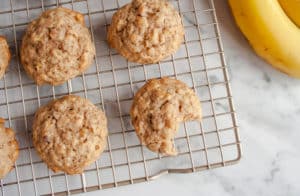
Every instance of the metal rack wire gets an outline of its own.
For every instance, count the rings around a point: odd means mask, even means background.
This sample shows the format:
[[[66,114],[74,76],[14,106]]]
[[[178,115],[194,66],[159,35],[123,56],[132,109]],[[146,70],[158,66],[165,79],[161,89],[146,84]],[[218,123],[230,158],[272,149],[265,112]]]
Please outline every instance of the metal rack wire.
[[[13,171],[4,179],[0,181],[0,195],[32,195],[57,194],[62,195],[97,190],[151,180],[167,173],[185,173],[225,166],[238,162],[241,156],[240,143],[236,119],[220,35],[213,0],[174,0],[170,1],[179,11],[182,17],[186,32],[185,41],[178,52],[171,57],[157,64],[149,65],[141,65],[128,62],[113,50],[109,48],[106,42],[106,29],[110,22],[112,14],[121,6],[129,2],[129,0],[43,0],[39,1],[33,0],[3,0],[0,6],[0,34],[7,37],[13,55],[9,69],[0,83],[0,116],[6,119],[7,125],[15,130],[20,144],[20,156]],[[73,93],[85,97],[104,110],[108,118],[109,131],[108,146],[102,156],[81,175],[70,176],[63,173],[54,173],[47,168],[37,155],[32,145],[31,136],[31,124],[34,113],[38,107],[54,98]],[[26,76],[20,63],[18,56],[21,37],[28,23],[43,11],[58,6],[64,6],[82,12],[89,27],[96,47],[97,53],[94,64],[87,72],[63,85],[56,87],[46,86],[38,87]],[[202,123],[190,122],[185,123],[181,126],[175,141],[179,153],[178,157],[166,157],[155,154],[140,145],[138,140],[130,123],[129,110],[134,93],[150,78],[155,78],[164,76],[175,77],[185,82],[196,91],[202,102],[204,116]]]

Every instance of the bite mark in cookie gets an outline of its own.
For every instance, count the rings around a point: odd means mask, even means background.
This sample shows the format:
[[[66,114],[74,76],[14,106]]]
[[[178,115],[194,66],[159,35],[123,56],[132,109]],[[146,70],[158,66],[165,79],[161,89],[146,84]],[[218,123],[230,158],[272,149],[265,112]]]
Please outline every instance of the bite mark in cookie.
[[[142,144],[147,146],[150,150],[168,155],[176,155],[177,152],[174,146],[174,138],[178,129],[179,123],[187,121],[196,120],[201,121],[201,107],[199,99],[193,90],[189,88],[186,84],[178,80],[169,78],[163,78],[161,79],[153,79],[148,81],[135,95],[131,109],[131,113],[132,123],[139,138]]]

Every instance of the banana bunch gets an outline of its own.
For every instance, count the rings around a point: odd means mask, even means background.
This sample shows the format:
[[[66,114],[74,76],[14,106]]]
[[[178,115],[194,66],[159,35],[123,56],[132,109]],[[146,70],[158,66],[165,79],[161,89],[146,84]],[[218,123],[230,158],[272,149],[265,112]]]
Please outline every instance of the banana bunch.
[[[260,56],[279,70],[286,73],[291,76],[298,78],[300,78],[300,0],[228,0],[237,24],[256,52]]]

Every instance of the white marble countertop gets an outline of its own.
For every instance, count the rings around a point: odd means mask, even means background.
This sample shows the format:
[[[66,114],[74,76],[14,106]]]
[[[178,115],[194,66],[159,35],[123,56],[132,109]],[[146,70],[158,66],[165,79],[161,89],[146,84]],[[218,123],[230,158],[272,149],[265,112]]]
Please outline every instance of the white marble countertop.
[[[131,195],[140,195],[147,196],[168,194],[169,195],[224,195],[250,196],[257,195],[284,195],[293,196],[300,195],[300,91],[300,80],[293,79],[275,70],[261,59],[257,57],[235,25],[226,0],[215,0],[217,12],[224,44],[224,48],[227,59],[236,109],[238,114],[243,151],[243,157],[239,164],[227,167],[191,174],[173,175],[169,175],[148,183],[143,183],[85,194],[82,195]]]

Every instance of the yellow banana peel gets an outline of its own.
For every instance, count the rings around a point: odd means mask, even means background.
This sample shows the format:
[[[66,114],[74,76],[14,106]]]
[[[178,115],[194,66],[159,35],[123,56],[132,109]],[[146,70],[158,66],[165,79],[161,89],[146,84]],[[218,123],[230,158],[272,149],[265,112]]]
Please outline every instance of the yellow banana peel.
[[[282,7],[286,13],[295,24],[299,27],[300,27],[300,0],[279,0],[279,2]]]
[[[276,68],[294,77],[300,78],[300,29],[295,23],[291,21],[281,6],[278,0],[228,0],[237,24],[252,46],[258,55],[262,57]]]

